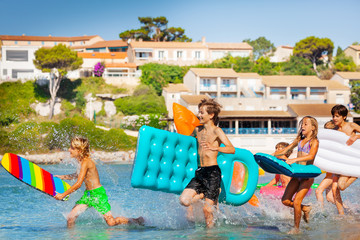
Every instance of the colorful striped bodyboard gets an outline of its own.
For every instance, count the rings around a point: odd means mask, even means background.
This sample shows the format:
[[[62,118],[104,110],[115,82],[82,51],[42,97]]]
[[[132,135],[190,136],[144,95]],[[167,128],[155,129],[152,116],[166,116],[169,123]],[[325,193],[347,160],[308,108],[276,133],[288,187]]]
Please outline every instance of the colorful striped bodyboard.
[[[63,193],[70,188],[70,185],[64,181],[54,176],[50,173],[31,162],[15,154],[10,153],[6,153],[2,158],[1,165],[11,174],[16,178],[34,188],[51,196],[54,196],[58,193]]]

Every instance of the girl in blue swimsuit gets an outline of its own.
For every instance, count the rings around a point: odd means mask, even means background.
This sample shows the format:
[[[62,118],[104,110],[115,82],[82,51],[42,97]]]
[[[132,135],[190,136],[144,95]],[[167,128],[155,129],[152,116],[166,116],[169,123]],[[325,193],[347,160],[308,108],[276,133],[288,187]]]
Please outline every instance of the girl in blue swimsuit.
[[[295,140],[288,146],[284,149],[279,152],[275,152],[275,156],[282,155],[286,153],[291,150],[297,146],[298,148],[297,157],[292,159],[288,159],[285,163],[291,164],[295,163],[306,165],[313,164],[316,154],[318,150],[319,142],[317,138],[318,128],[318,124],[316,119],[310,116],[306,116],[299,122],[300,128],[298,134]],[[290,181],[285,190],[284,194],[282,198],[282,203],[287,206],[294,208],[294,228],[288,233],[295,234],[300,232],[299,228],[301,219],[302,211],[305,222],[309,222],[309,213],[312,207],[301,204],[314,181],[314,178],[297,178],[293,177]],[[294,200],[292,200],[294,195],[295,195]]]

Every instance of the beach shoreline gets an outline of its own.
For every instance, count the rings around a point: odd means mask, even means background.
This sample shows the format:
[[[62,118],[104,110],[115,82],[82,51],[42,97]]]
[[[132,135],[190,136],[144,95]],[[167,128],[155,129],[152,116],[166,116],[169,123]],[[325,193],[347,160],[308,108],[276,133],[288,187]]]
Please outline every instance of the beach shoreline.
[[[128,151],[117,151],[113,152],[97,151],[91,151],[91,158],[95,160],[99,160],[103,163],[110,164],[132,164],[134,160],[135,154],[136,153],[132,150]],[[36,164],[46,164],[44,165],[53,164],[57,164],[61,163],[64,159],[70,159],[70,155],[68,151],[60,151],[58,152],[49,153],[41,154],[17,154],[20,156]],[[0,159],[2,159],[3,155],[0,155]]]

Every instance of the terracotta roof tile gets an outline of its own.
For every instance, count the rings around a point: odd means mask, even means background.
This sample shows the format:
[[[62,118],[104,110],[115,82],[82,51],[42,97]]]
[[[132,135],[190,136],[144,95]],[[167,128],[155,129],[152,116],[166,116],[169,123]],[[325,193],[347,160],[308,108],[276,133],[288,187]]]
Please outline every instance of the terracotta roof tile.
[[[316,76],[309,76],[289,75],[274,75],[272,76],[262,76],[263,84],[267,86],[280,87],[307,87],[305,86],[314,87],[326,87],[327,85],[324,81],[320,79]]]
[[[337,81],[333,80],[321,80],[325,82],[323,83],[326,83],[329,90],[346,90],[350,91],[350,88],[349,87],[344,85]]]
[[[124,59],[127,57],[127,53],[125,52],[78,52],[78,56],[84,58],[90,58],[107,59]]]
[[[198,105],[201,101],[201,100],[205,98],[206,99],[210,98],[206,95],[182,95],[180,96],[187,104],[192,105]]]
[[[191,92],[185,85],[181,83],[177,84],[171,84],[171,83],[166,87],[164,87],[164,90],[167,92],[172,93],[187,92]]]
[[[300,117],[306,116],[321,117],[329,117],[329,121],[331,117],[332,117],[331,112],[332,107],[336,105],[334,104],[289,104],[288,107],[296,114]],[[351,116],[350,114],[349,112],[349,116]]]
[[[95,37],[98,37],[98,35],[86,36],[69,37],[65,37],[45,36],[29,36],[23,35],[25,36],[5,35],[0,35],[0,40],[5,40],[24,41],[54,41],[65,42],[82,41],[89,40]]]
[[[347,48],[351,48],[357,51],[360,51],[360,45],[351,45]]]
[[[208,48],[201,42],[162,42],[142,41],[131,41],[130,44],[131,47],[136,48],[188,48],[203,49]]]
[[[98,48],[115,47],[127,47],[128,45],[129,44],[125,41],[121,40],[111,40],[109,41],[101,41],[97,42],[92,45],[87,46],[86,48]]]
[[[253,47],[246,42],[242,42],[240,43],[206,43],[206,44],[210,50],[218,49],[235,50],[253,50]]]
[[[190,68],[189,72],[190,71],[201,77],[233,77],[235,78],[239,76],[233,69],[227,68]]]
[[[360,72],[336,72],[336,74],[337,74],[341,77],[345,79],[353,79],[360,80]]]

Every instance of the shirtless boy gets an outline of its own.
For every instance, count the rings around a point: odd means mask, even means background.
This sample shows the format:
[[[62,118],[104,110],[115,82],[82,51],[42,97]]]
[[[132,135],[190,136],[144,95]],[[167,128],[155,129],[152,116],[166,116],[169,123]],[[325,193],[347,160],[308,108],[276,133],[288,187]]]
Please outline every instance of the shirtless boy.
[[[360,131],[360,127],[358,124],[351,122],[346,122],[347,114],[348,116],[348,111],[346,107],[342,105],[335,105],[331,111],[333,121],[336,126],[338,131],[344,132],[346,135],[350,136],[346,143],[348,145],[352,145],[360,136],[355,134]],[[340,215],[344,215],[344,209],[340,193],[340,190],[343,191],[353,183],[357,178],[357,177],[338,175],[334,175],[333,178],[332,190],[335,198],[335,204],[337,208]]]
[[[197,139],[198,144],[199,166],[195,173],[195,177],[189,183],[180,196],[180,203],[186,207],[191,207],[191,205],[203,197],[204,199],[204,203],[203,210],[207,227],[210,228],[214,226],[214,218],[213,214],[215,206],[217,205],[220,192],[221,176],[221,171],[217,163],[217,158],[218,152],[227,153],[231,154],[235,153],[235,149],[221,128],[215,126],[219,123],[218,114],[219,116],[221,106],[212,99],[203,99],[198,106],[199,111],[198,116],[201,124],[204,124],[196,128],[193,134]],[[224,147],[220,147],[221,143],[225,145]]]
[[[114,218],[111,213],[111,209],[105,189],[100,183],[99,175],[95,164],[90,157],[89,143],[87,139],[78,137],[72,139],[69,150],[71,157],[76,158],[80,165],[80,170],[79,174],[63,175],[56,176],[62,179],[70,179],[78,177],[76,183],[63,193],[53,197],[58,200],[61,200],[81,187],[82,183],[85,182],[86,190],[81,199],[76,202],[76,204],[67,217],[67,225],[69,228],[73,227],[78,216],[89,207],[93,207],[102,214],[107,224],[110,226],[133,223],[139,224],[143,224],[144,220],[142,217],[133,219],[133,218],[118,217]]]

